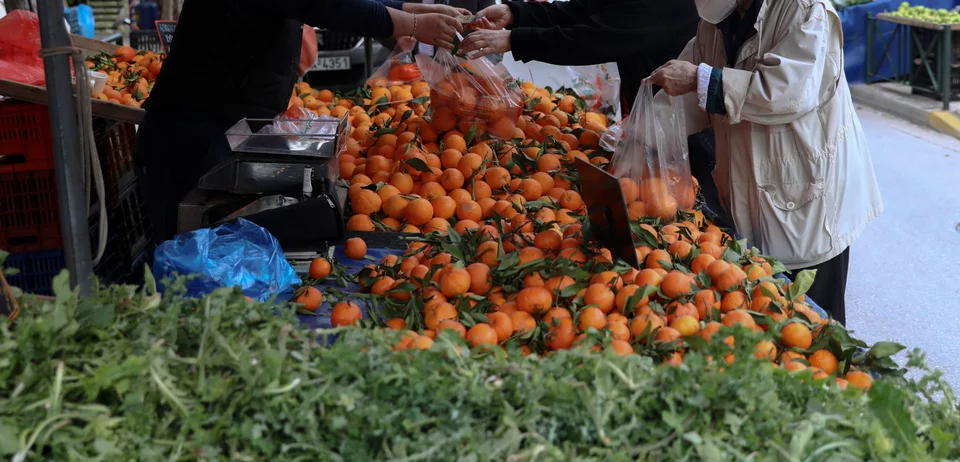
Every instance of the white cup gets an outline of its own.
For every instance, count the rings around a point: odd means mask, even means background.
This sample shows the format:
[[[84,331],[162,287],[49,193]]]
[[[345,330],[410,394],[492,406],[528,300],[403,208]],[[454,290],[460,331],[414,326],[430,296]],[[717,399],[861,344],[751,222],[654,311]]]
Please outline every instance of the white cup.
[[[108,75],[101,72],[96,71],[88,70],[88,77],[90,81],[92,94],[102,93],[104,91]]]

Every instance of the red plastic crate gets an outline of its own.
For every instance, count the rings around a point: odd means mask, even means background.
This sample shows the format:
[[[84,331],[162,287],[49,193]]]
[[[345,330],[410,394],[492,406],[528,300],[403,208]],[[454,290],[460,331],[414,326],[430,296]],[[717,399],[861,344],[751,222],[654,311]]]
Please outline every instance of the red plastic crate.
[[[53,169],[8,173],[0,173],[0,248],[12,252],[29,252],[62,248],[62,231],[60,219],[55,173]]]
[[[14,105],[0,105],[0,173],[7,173],[54,169],[54,160],[50,130],[50,125],[47,107],[43,105],[33,104],[18,104]]]

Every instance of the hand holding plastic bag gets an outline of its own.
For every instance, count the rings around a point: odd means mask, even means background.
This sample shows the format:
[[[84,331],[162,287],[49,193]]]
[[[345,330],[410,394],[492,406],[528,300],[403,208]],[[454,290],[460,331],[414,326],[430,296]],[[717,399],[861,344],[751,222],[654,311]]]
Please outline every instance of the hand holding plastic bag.
[[[459,57],[446,50],[439,50],[434,60],[424,55],[417,55],[416,60],[421,72],[431,88],[430,97],[432,111],[430,124],[439,134],[456,129],[467,135],[475,125],[477,137],[487,133],[494,138],[511,139],[523,108],[523,95],[517,83],[502,64],[494,65],[485,58],[470,60]]]
[[[301,281],[294,269],[287,261],[277,239],[265,229],[247,220],[241,218],[234,222],[224,224],[211,229],[201,229],[182,234],[159,245],[155,251],[154,276],[158,282],[174,274],[200,276],[188,282],[188,295],[201,296],[221,287],[239,286],[247,296],[260,301],[265,301],[274,295],[289,290]]]
[[[669,97],[669,106],[659,110],[654,109],[652,89],[651,85],[645,84],[640,87],[632,113],[621,124],[623,134],[621,143],[617,145],[610,168],[611,173],[619,178],[627,202],[631,220],[643,217],[659,218],[665,221],[674,221],[679,210],[690,210],[695,206],[696,195],[689,162],[683,103],[680,97]]]

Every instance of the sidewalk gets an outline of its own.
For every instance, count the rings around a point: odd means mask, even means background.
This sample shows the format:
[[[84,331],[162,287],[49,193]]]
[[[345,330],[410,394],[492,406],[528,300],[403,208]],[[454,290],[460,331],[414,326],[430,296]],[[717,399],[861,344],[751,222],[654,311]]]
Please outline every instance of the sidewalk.
[[[859,84],[850,86],[851,95],[854,102],[859,105],[866,106],[881,112],[900,118],[917,125],[931,128],[945,134],[960,138],[960,118],[957,113],[960,109],[960,102],[952,103],[949,111],[943,111],[942,102],[925,96],[911,94],[910,87],[902,84],[888,83],[879,83],[869,85]]]

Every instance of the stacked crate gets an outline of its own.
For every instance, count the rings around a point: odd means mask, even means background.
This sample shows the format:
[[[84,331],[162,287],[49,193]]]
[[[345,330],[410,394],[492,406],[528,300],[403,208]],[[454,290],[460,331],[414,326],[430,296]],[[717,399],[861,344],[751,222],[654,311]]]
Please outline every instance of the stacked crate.
[[[86,3],[93,9],[95,20],[95,37],[104,37],[112,34],[118,32],[116,25],[118,19],[126,6],[125,0],[90,0]]]
[[[46,107],[41,105],[18,104],[0,106],[0,249],[13,253],[5,262],[5,266],[19,269],[19,273],[9,278],[9,283],[26,291],[37,293],[50,293],[51,278],[63,267],[64,257],[62,247],[61,227],[57,195],[49,117]]]
[[[63,241],[49,118],[46,106],[31,104],[0,104],[0,249],[12,252],[3,266],[19,269],[19,273],[9,278],[9,283],[31,293],[50,294],[51,280],[64,266]],[[132,275],[142,275],[143,268],[136,269],[136,263],[149,249],[153,233],[145,214],[144,203],[133,170],[132,156],[135,144],[136,130],[134,124],[109,122],[102,119],[95,119],[95,132],[104,178],[109,232],[106,252],[94,272],[105,282],[129,282]],[[99,220],[99,207],[95,204],[90,209],[91,239],[95,250]]]

